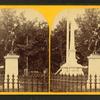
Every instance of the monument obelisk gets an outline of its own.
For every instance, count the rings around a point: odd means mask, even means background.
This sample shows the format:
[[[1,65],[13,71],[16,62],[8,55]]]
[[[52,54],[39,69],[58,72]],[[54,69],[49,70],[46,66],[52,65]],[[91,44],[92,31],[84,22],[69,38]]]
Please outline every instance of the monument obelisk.
[[[66,37],[67,35],[66,42],[66,63],[61,66],[60,69],[55,73],[57,74],[58,73],[62,75],[66,75],[64,74],[68,75],[66,74],[74,75],[72,74],[77,75],[83,75],[82,66],[83,65],[78,64],[76,58],[75,42],[75,38],[74,33],[75,29],[74,28],[74,24],[72,22],[68,21],[67,22],[67,28]]]

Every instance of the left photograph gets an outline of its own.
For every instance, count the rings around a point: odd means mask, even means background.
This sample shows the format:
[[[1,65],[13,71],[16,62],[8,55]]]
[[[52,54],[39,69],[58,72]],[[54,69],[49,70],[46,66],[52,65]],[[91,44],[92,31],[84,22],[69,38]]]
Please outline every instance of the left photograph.
[[[37,11],[33,9],[23,9],[19,8],[15,9],[9,8],[9,9],[4,8],[0,9],[0,92],[48,92],[48,83],[49,63],[49,27],[47,22],[43,15]]]

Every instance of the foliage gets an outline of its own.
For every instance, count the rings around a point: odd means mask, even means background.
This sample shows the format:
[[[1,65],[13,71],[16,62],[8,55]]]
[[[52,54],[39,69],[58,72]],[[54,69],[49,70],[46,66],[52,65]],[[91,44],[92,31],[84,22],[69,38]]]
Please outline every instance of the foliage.
[[[76,45],[77,53],[79,57],[79,63],[83,65],[88,65],[88,61],[87,56],[89,56],[93,51],[93,49],[92,49],[94,45],[93,43],[91,49],[92,50],[88,50],[88,49],[90,42],[89,42],[94,33],[92,32],[99,27],[98,26],[99,22],[100,24],[100,13],[99,9],[91,8],[93,9],[85,9],[84,14],[77,17],[75,20],[78,26],[78,29],[76,33]]]
[[[59,68],[60,64],[65,62],[66,58],[65,60],[66,56],[65,58],[66,54],[66,33],[65,35],[66,31],[66,19],[64,18],[60,21],[59,22],[56,27],[52,32],[51,39],[51,51],[52,49],[51,56],[51,68],[52,72],[56,72]]]
[[[91,38],[93,35],[93,31],[98,28],[98,24],[100,24],[100,13],[99,9],[96,9],[92,8],[90,9],[85,9],[83,14],[80,15],[75,18],[75,21],[78,26],[78,29],[75,30],[75,40],[76,54],[77,62],[82,65],[85,66],[89,65],[88,64],[88,58],[87,58],[93,51],[93,49],[89,50],[88,49],[90,42],[89,42]],[[63,18],[65,19],[61,19],[54,30],[52,31],[51,42],[51,47],[52,51],[51,56],[51,60],[52,72],[56,72],[63,63],[65,63],[66,47],[66,20],[68,19]],[[98,46],[98,51],[100,54],[100,46]],[[92,44],[92,49],[94,45],[95,44]],[[99,34],[100,36],[100,31]]]
[[[44,21],[40,22],[37,20],[33,19],[32,21],[27,19],[24,14],[24,12],[22,12],[18,15],[17,16],[17,11],[12,9],[1,9],[1,13],[2,15],[0,21],[0,26],[1,24],[0,31],[0,41],[1,39],[0,46],[0,59],[3,60],[1,63],[1,65],[4,64],[4,58],[3,57],[8,54],[11,48],[11,42],[10,35],[12,30],[15,33],[16,37],[14,45],[14,53],[20,55],[19,62],[19,69],[22,70],[25,68],[26,68],[28,62],[28,65],[29,70],[33,71],[35,70],[42,71],[46,68],[48,68],[48,34],[49,36],[48,32],[49,30],[47,22]],[[28,56],[28,61],[26,59]],[[16,24],[16,27],[13,26]]]

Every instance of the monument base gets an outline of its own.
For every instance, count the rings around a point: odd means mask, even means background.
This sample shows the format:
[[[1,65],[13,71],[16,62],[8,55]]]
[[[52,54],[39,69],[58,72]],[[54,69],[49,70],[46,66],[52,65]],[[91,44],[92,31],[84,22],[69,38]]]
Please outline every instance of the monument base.
[[[89,74],[94,75],[100,75],[100,55],[92,55],[94,54],[91,55],[88,57],[89,63],[88,67],[89,65]]]
[[[58,70],[56,74],[59,73],[61,75],[69,75],[67,74],[74,75],[84,75],[83,71],[82,70],[82,66],[78,64],[75,64],[71,65],[66,63],[64,64],[63,64],[59,70]]]
[[[8,88],[6,89],[10,88],[8,89],[13,88],[17,88],[18,87],[17,83],[18,69],[18,60],[19,56],[15,54],[9,54],[3,58],[5,58],[5,81],[4,79],[5,85],[5,89]]]
[[[88,84],[90,84],[90,81],[92,79],[92,84],[93,82],[92,86],[92,89],[95,88],[95,82],[96,84],[96,88],[99,89],[100,89],[100,83],[99,85],[100,79],[99,80],[100,72],[100,55],[92,54],[88,57],[88,63],[89,61],[88,67],[89,65],[88,71],[89,69],[88,74],[89,72],[88,79]],[[90,85],[87,86],[90,88]],[[90,74],[91,76],[91,79],[90,78]]]

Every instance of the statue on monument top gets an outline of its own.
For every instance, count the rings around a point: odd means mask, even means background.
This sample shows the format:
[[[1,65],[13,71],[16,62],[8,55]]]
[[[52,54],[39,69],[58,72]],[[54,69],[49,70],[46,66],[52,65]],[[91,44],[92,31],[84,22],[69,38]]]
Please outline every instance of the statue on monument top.
[[[11,38],[11,49],[9,53],[10,54],[12,54],[10,55],[14,54],[14,45],[16,37],[14,32],[11,32],[11,36],[10,34]]]
[[[98,28],[93,31],[93,36],[90,38],[89,43],[88,50],[91,50],[91,46],[94,46],[92,47],[93,51],[93,54],[97,54],[98,48],[98,44],[100,41],[100,24],[98,24]]]
[[[12,42],[11,43],[11,47],[10,50],[8,54],[13,55],[14,53],[14,46],[16,38],[15,31],[14,31],[17,26],[17,24],[14,24],[14,27],[12,28],[13,29],[8,32],[10,33],[8,41]]]

